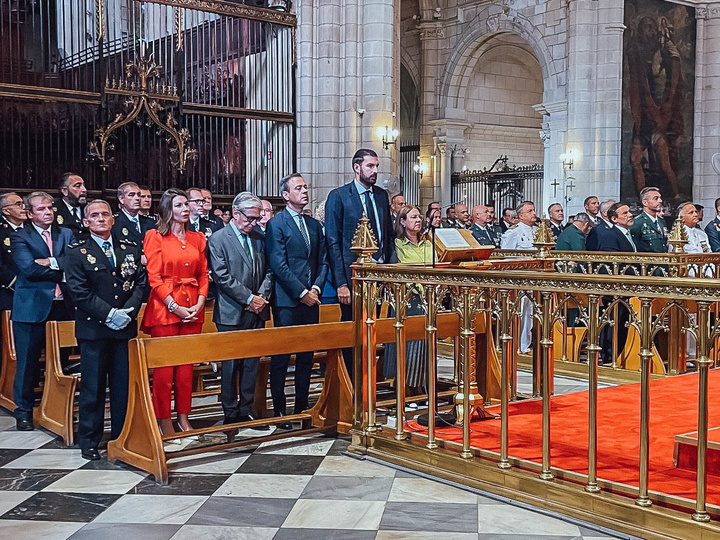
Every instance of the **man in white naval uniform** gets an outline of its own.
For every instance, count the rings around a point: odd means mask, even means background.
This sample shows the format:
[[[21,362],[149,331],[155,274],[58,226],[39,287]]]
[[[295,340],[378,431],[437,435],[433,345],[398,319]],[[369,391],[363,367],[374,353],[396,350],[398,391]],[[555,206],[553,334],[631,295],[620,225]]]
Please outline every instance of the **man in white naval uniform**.
[[[697,209],[692,202],[686,202],[679,205],[677,210],[678,216],[682,223],[689,242],[684,247],[685,252],[690,254],[705,253],[711,253],[710,243],[706,232],[695,227],[699,221],[699,217]],[[691,332],[687,332],[687,354],[688,358],[696,358],[696,338]],[[713,277],[715,270],[714,265],[708,264],[702,270],[706,277]],[[699,272],[697,265],[689,265],[687,277],[695,277]],[[697,319],[697,314],[690,314],[690,318],[695,322]],[[668,250],[672,252],[674,246],[670,245]]]
[[[527,250],[534,249],[533,241],[537,227],[536,225],[537,219],[534,203],[529,201],[524,201],[518,206],[516,211],[519,221],[516,225],[508,229],[503,235],[501,239],[501,249],[506,249]],[[522,354],[526,354],[530,351],[532,336],[532,305],[527,297],[523,297],[521,304],[521,328],[520,345],[519,349]]]

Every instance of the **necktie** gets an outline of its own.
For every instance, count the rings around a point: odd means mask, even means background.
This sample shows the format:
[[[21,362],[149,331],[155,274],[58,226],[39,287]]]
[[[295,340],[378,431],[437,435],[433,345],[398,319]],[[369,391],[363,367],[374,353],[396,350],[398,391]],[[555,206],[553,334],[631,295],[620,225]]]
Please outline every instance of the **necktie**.
[[[75,219],[79,222],[81,222],[80,209],[76,207],[75,209],[74,207],[74,215]]]
[[[53,243],[49,229],[42,231],[42,236],[49,249],[51,258],[53,255]],[[56,299],[62,297],[62,293],[60,287],[56,284],[54,295]]]
[[[369,190],[364,192],[365,203],[367,216],[370,221],[372,229],[374,233],[378,243],[380,246],[381,238],[379,234],[379,230],[377,218],[371,196],[371,192]]]
[[[131,219],[131,220],[135,225],[135,227],[138,233],[141,233],[141,230],[139,220],[137,216],[136,216]]]
[[[247,235],[243,234],[241,234],[241,236],[243,248],[246,254],[250,260],[252,260],[252,256]]]
[[[199,220],[195,222],[192,222],[191,225],[192,229],[194,232],[198,232],[199,230]]]
[[[634,251],[637,251],[636,247],[632,238],[632,236],[629,230],[625,232],[625,235],[628,240],[632,246]]]
[[[102,243],[102,248],[104,252],[110,263],[111,267],[115,267],[115,264],[113,254],[110,243],[106,241]]]
[[[296,215],[297,220],[299,229],[307,248],[308,252],[310,252],[311,248],[309,237],[307,232],[305,228],[305,225],[300,214]]]

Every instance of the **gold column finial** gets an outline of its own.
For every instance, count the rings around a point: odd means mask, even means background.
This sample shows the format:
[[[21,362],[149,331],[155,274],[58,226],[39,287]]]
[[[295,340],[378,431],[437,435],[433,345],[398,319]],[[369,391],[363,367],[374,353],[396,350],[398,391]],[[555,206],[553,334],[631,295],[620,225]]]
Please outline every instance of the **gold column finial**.
[[[550,228],[548,219],[544,218],[540,222],[533,241],[533,245],[538,249],[538,256],[541,258],[548,258],[549,252],[555,245],[556,240]]]
[[[685,246],[688,242],[688,237],[685,231],[684,226],[680,218],[677,218],[674,224],[669,237],[668,243],[673,246],[673,253],[678,254],[685,253]]]
[[[357,264],[375,264],[370,257],[377,252],[379,248],[374,234],[370,225],[370,222],[366,214],[363,214],[360,219],[351,243],[351,251],[357,254]]]

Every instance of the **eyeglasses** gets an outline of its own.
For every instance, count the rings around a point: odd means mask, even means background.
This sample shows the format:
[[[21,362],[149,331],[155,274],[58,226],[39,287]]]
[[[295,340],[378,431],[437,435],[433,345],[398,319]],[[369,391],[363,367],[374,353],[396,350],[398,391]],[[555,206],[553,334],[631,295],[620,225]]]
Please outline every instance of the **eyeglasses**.
[[[22,201],[15,201],[17,202],[7,204],[2,207],[2,208],[6,208],[12,206],[16,206],[20,208],[24,208],[25,207],[25,203]]]
[[[205,202],[208,199],[202,198],[198,198],[200,199],[189,199],[188,202],[197,204],[201,204]]]
[[[244,211],[238,209],[238,210],[245,218],[248,222],[253,223],[257,223],[262,217],[263,216],[259,216],[253,217],[255,216],[249,216],[243,212]]]

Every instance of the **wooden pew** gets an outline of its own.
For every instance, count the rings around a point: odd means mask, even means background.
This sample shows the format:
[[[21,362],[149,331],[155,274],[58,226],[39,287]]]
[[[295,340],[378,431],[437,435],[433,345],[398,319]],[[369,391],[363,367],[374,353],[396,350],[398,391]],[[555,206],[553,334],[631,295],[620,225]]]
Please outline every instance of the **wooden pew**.
[[[352,426],[352,386],[344,366],[341,349],[354,346],[353,322],[337,322],[314,325],[282,327],[156,339],[140,338],[130,341],[130,382],[128,408],[125,424],[120,436],[108,444],[108,460],[119,460],[152,474],[158,482],[166,484],[168,480],[167,459],[249,445],[310,433],[346,431]],[[328,350],[325,382],[320,398],[313,408],[300,414],[204,428],[163,436],[160,433],[153,409],[148,370],[158,367],[183,365],[189,357],[198,362],[221,362],[239,358],[262,357],[296,352],[302,343],[312,343],[314,349]],[[263,437],[213,444],[166,454],[163,445],[165,441],[196,435],[218,434],[236,429],[272,425],[286,422],[301,422],[304,428]],[[438,338],[458,335],[458,317],[455,312],[439,315],[437,322]],[[418,316],[406,320],[406,339],[422,339],[425,335],[424,317]],[[377,320],[377,343],[390,342],[395,337],[394,319]]]
[[[0,368],[0,406],[12,412],[16,407],[12,397],[12,390],[16,369],[16,356],[14,340],[14,336],[12,330],[12,323],[9,310],[4,310],[1,315],[2,347],[2,365]]]

